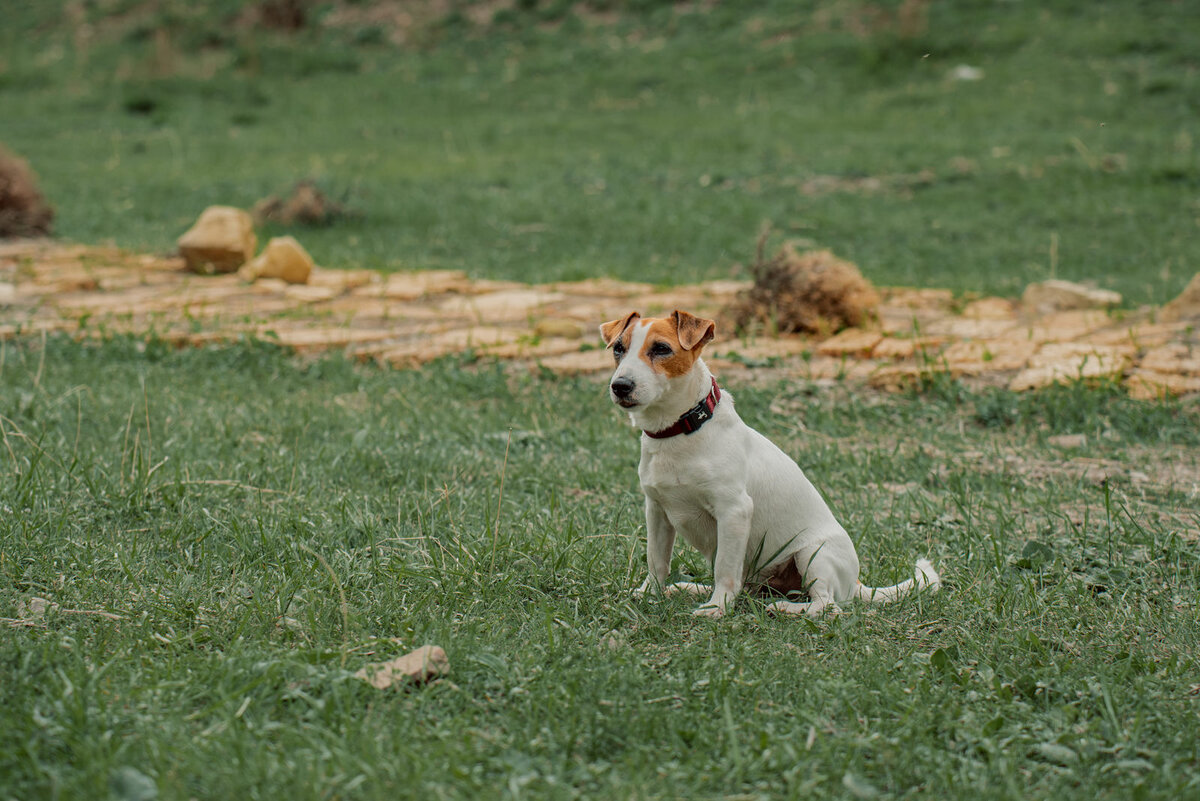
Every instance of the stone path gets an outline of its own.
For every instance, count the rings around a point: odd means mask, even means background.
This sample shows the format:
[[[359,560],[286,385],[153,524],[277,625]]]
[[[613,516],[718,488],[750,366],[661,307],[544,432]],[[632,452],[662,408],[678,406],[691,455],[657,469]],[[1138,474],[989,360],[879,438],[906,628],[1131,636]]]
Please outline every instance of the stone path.
[[[155,335],[180,346],[196,346],[249,336],[274,341],[303,353],[340,350],[355,358],[406,368],[464,350],[518,361],[560,373],[601,373],[611,368],[611,358],[599,346],[597,325],[634,309],[650,315],[680,308],[715,318],[745,283],[722,281],[668,288],[604,279],[538,285],[470,279],[456,270],[389,274],[358,270],[316,270],[303,286],[267,279],[248,284],[234,275],[202,276],[184,271],[182,259],[129,253],[115,248],[64,244],[45,240],[0,242],[0,339],[55,330],[88,337],[121,332]],[[1110,312],[1094,309],[1032,312],[1007,299],[987,297],[963,302],[944,289],[883,289],[878,325],[869,330],[849,329],[830,337],[718,337],[706,357],[714,369],[767,368],[773,374],[819,381],[858,380],[882,389],[899,390],[939,373],[1024,390],[1081,378],[1118,380],[1137,398],[1200,392],[1200,340],[1191,322],[1156,323],[1156,309]]]

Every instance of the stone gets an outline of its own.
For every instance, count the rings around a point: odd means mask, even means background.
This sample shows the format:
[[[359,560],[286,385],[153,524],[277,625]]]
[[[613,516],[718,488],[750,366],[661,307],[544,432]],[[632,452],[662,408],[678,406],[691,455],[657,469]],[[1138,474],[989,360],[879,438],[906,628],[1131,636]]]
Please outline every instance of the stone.
[[[377,689],[386,689],[398,683],[403,684],[411,683],[422,684],[449,672],[449,663],[445,652],[441,647],[434,645],[425,645],[405,655],[386,662],[368,664],[355,673],[355,677],[362,679]]]
[[[1087,435],[1078,433],[1076,434],[1066,434],[1050,436],[1046,439],[1048,445],[1063,449],[1080,449],[1085,447],[1087,443]]]
[[[226,206],[211,206],[202,213],[193,226],[178,239],[177,246],[190,271],[206,274],[234,272],[253,257],[257,243],[251,216],[243,210]]]
[[[951,370],[964,374],[976,375],[987,372],[1016,370],[1024,367],[1039,349],[1039,344],[1035,342],[1015,340],[995,340],[986,342],[955,342],[942,353],[941,358]]]
[[[1011,320],[1016,318],[1016,310],[1012,301],[1003,298],[993,297],[986,297],[966,303],[961,314],[963,318],[978,320],[986,319],[993,320]]]
[[[537,322],[534,328],[535,335],[542,338],[556,337],[570,339],[581,339],[584,332],[583,326],[576,321],[562,318],[547,318]]]
[[[1200,393],[1200,376],[1142,369],[1137,369],[1125,382],[1131,397],[1141,400],[1159,400],[1169,397],[1196,393]]]
[[[1181,343],[1174,343],[1153,348],[1147,351],[1140,361],[1138,367],[1156,372],[1190,374],[1200,377],[1200,349]]]
[[[465,314],[478,321],[492,323],[523,321],[534,315],[542,308],[563,300],[564,296],[560,293],[548,292],[535,288],[522,288],[490,292],[485,294],[460,297],[451,297],[440,304],[439,309],[450,314]]]
[[[365,293],[385,297],[392,300],[417,300],[429,295],[441,294],[449,292],[469,292],[472,288],[472,283],[463,271],[451,270],[429,270],[431,271],[395,273],[388,275],[382,286],[367,287]]]
[[[1163,322],[1173,322],[1200,317],[1200,273],[1197,273],[1189,282],[1182,293],[1163,307],[1160,318]]]
[[[239,270],[239,277],[250,282],[262,278],[276,278],[292,284],[306,284],[315,267],[312,258],[294,237],[289,236],[273,237],[259,256]]]
[[[817,353],[826,356],[853,356],[866,357],[883,339],[883,335],[875,331],[870,331],[854,328],[849,328],[817,345]]]
[[[1055,279],[1034,283],[1027,286],[1022,295],[1022,304],[1029,309],[1040,312],[1106,308],[1122,303],[1122,296],[1117,292],[1100,289],[1073,282]]]
[[[870,374],[867,379],[868,385],[875,389],[890,392],[904,392],[918,387],[931,379],[934,375],[947,372],[936,365],[896,364],[882,366]]]
[[[898,360],[908,359],[918,355],[925,356],[935,351],[945,344],[945,339],[938,337],[886,337],[875,346],[871,353],[873,359]]]
[[[1130,365],[1133,353],[1133,347],[1093,345],[1082,343],[1059,342],[1044,345],[1030,361],[1029,366],[1019,372],[1009,385],[1011,391],[1022,391],[1044,387],[1052,384],[1091,379],[1119,378]]]

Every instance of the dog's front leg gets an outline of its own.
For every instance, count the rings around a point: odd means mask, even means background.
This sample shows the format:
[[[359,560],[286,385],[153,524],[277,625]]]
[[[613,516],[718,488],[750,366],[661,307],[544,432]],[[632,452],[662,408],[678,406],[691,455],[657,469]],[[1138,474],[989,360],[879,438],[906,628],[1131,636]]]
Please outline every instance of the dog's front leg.
[[[721,512],[717,517],[717,546],[713,564],[714,576],[713,592],[709,601],[695,610],[694,614],[699,616],[722,617],[742,589],[745,577],[745,560],[753,513],[753,500],[744,492],[741,497],[733,501],[723,501],[720,505]]]
[[[633,593],[639,597],[649,592],[661,592],[669,573],[672,552],[676,533],[665,512],[659,504],[647,496],[645,500],[645,511],[647,535],[647,556],[648,574],[644,582]]]

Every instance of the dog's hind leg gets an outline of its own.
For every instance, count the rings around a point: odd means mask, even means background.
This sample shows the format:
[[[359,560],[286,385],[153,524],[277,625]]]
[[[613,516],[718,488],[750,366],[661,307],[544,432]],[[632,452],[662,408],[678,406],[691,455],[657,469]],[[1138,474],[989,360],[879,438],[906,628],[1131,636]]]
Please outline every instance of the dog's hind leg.
[[[821,587],[820,580],[813,582],[809,589],[810,602],[795,602],[783,600],[774,602],[767,606],[768,613],[775,614],[807,615],[811,618],[818,618],[825,614],[840,614],[841,610],[832,594],[826,589]]]

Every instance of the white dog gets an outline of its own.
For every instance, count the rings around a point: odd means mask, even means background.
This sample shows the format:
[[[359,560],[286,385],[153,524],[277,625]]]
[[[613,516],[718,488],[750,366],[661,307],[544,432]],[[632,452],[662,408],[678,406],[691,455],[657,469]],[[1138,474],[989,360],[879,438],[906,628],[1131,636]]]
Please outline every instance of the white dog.
[[[636,592],[662,591],[712,595],[694,614],[720,618],[747,582],[764,585],[780,592],[806,592],[809,602],[778,601],[769,607],[774,611],[815,616],[838,609],[837,603],[853,598],[878,601],[893,601],[919,586],[936,591],[941,579],[927,560],[918,560],[914,578],[889,587],[871,588],[859,583],[859,564],[854,545],[821,496],[794,461],[739,418],[730,395],[721,390],[699,354],[714,335],[715,324],[680,310],[665,318],[642,318],[636,311],[600,326],[604,341],[613,351],[617,366],[609,384],[612,401],[629,412],[633,425],[642,430],[639,478],[645,497],[648,575]],[[665,586],[677,533],[698,550],[713,564],[713,586],[682,582]]]

